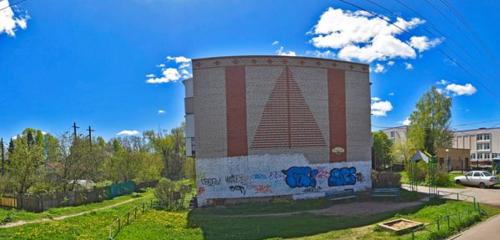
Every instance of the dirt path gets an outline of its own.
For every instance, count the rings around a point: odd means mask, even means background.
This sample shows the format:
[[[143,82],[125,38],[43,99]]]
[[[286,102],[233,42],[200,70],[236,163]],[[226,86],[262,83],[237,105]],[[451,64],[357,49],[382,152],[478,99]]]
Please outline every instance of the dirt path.
[[[293,212],[278,213],[260,214],[236,215],[219,215],[226,217],[266,217],[287,216],[308,213],[317,215],[334,216],[366,216],[385,212],[389,212],[418,206],[424,203],[422,201],[406,202],[389,202],[357,202],[341,204],[336,204],[330,207],[322,209],[314,210],[297,211]]]
[[[28,224],[34,224],[47,222],[64,220],[65,219],[79,216],[93,212],[104,210],[112,208],[132,202],[143,198],[134,198],[121,202],[117,203],[107,206],[95,209],[72,214],[64,215],[59,216],[51,218],[45,218],[28,221],[22,220],[5,224],[4,225],[0,225],[0,229],[3,228],[9,228],[16,227]]]

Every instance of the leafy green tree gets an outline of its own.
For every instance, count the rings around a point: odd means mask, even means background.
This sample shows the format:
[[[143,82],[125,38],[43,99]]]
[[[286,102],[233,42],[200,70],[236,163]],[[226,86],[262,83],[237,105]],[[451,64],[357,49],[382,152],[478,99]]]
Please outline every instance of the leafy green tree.
[[[163,160],[164,164],[164,168],[162,176],[167,177],[174,180],[178,180],[183,178],[186,176],[184,174],[185,170],[184,166],[186,162],[185,146],[184,127],[184,123],[180,127],[172,129],[170,133],[165,135],[151,131],[144,132],[144,134],[151,144],[156,152],[160,154]]]
[[[415,147],[409,139],[404,139],[406,140],[396,141],[394,142],[391,148],[391,153],[393,160],[402,163],[406,168],[409,161],[416,151]]]
[[[420,98],[416,105],[416,109],[410,116],[411,123],[408,132],[408,137],[414,145],[416,149],[424,150],[434,155],[437,148],[450,147],[453,135],[449,128],[451,116],[451,110],[452,102],[451,98],[441,93],[434,86]]]
[[[372,134],[373,140],[373,152],[375,167],[377,169],[384,169],[388,167],[392,164],[392,159],[391,152],[392,142],[388,137],[383,131],[379,131]]]
[[[34,185],[37,181],[41,181],[44,175],[41,173],[44,160],[43,142],[39,140],[39,143],[34,136],[41,135],[41,131],[32,129],[25,129],[22,134],[17,136],[16,140],[13,140],[15,147],[9,155],[9,158],[11,162],[9,168],[9,175],[18,193],[26,193],[30,187]]]

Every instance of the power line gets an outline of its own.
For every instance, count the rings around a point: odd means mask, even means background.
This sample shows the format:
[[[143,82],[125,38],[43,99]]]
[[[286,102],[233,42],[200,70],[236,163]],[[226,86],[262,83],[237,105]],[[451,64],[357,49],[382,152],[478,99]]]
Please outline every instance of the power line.
[[[394,26],[402,31],[403,31],[407,33],[411,33],[405,29],[402,28],[396,24],[391,22],[385,18],[374,12],[368,10],[356,4],[349,2],[345,0],[338,0],[346,4],[364,11],[368,12],[372,14],[376,17],[380,19],[381,19],[389,24]],[[460,63],[455,60],[442,50],[438,48],[437,50],[443,55],[450,61],[467,73],[473,77],[476,77]],[[491,94],[496,101],[500,103],[500,99],[497,99],[494,92],[492,91],[487,87],[480,81],[476,79],[477,83],[479,83],[483,88],[487,90],[487,92]]]
[[[14,3],[9,4],[8,6],[0,9],[0,11],[2,11],[6,9],[11,8],[13,6],[19,5],[20,4],[28,0],[21,0],[19,1],[18,1]],[[0,1],[1,2],[6,1],[8,0],[4,0]]]

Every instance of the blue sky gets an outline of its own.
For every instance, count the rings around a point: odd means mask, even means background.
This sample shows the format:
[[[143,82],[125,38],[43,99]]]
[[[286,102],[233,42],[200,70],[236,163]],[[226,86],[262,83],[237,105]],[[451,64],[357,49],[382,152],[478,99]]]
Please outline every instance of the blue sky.
[[[363,0],[348,0],[372,13],[354,11],[360,10],[341,1],[241,1],[137,0],[120,1],[108,0],[28,0],[11,8],[6,0],[0,0],[0,18],[0,137],[9,138],[29,126],[58,135],[70,129],[74,120],[84,129],[90,125],[96,129],[96,134],[109,138],[124,130],[129,134],[149,129],[176,127],[183,119],[183,87],[181,80],[189,75],[189,60],[174,57],[194,58],[225,55],[270,54],[289,54],[349,59],[371,64],[373,128],[401,125],[411,112],[420,95],[434,84],[454,100],[452,126],[459,129],[479,127],[500,126],[500,111],[496,111],[500,102],[500,84],[497,80],[499,67],[497,53],[499,49],[498,14],[500,4],[497,0],[474,1],[432,1],[432,7],[425,1],[404,1],[415,13],[394,0],[378,1],[385,9]],[[448,60],[443,54],[451,56],[460,66]],[[395,24],[405,30],[398,29],[379,18]],[[469,75],[459,66],[467,68]]]

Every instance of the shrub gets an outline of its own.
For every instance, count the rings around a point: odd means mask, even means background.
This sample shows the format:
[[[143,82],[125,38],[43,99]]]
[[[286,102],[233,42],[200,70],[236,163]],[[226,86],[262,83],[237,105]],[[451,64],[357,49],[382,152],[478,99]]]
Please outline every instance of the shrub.
[[[449,174],[447,172],[443,172],[441,171],[437,173],[436,178],[436,184],[437,186],[446,187],[451,185],[451,182],[449,178]]]
[[[400,187],[401,185],[401,175],[398,173],[394,172],[376,171],[375,170],[372,172],[373,186],[376,187]]]
[[[158,183],[156,187],[154,192],[156,197],[159,201],[161,207],[168,209],[180,209],[184,208],[184,200],[187,194],[189,194],[192,190],[190,185],[184,184],[180,182],[177,183],[166,178],[162,178]]]

